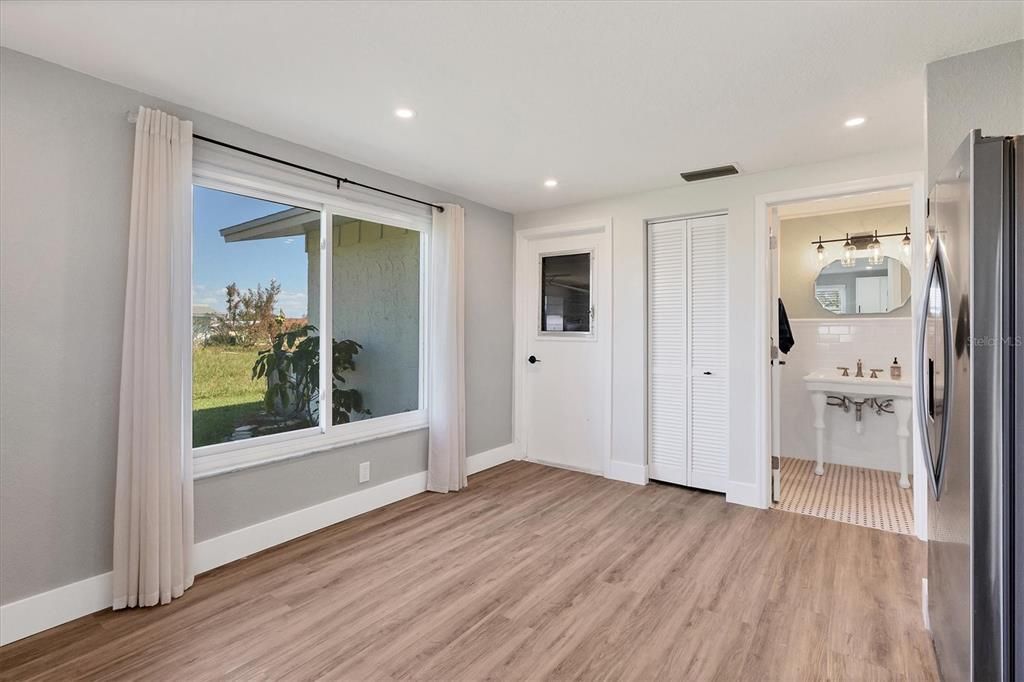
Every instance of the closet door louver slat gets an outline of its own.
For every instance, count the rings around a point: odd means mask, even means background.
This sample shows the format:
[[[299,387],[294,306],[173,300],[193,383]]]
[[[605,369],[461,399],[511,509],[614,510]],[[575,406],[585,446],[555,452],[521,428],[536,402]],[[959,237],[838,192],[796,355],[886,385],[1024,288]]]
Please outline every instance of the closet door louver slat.
[[[650,225],[648,237],[648,293],[649,441],[649,476],[654,479],[678,483],[686,483],[686,399],[687,393],[686,358],[685,233],[679,222]]]
[[[726,231],[725,217],[721,216],[687,221],[689,247],[688,268],[690,379],[689,401],[690,409],[689,449],[690,459],[688,485],[724,492],[728,481],[729,438],[728,373],[728,297]]]

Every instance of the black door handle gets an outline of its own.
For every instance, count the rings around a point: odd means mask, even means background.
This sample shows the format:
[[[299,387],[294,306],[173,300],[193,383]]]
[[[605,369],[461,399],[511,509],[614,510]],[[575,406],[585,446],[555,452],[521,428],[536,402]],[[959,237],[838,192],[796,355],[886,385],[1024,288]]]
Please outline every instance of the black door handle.
[[[703,372],[704,375],[712,375],[712,372],[708,371]]]
[[[528,361],[530,364],[534,364],[540,362],[539,358],[538,360],[534,355],[532,355],[528,357]]]

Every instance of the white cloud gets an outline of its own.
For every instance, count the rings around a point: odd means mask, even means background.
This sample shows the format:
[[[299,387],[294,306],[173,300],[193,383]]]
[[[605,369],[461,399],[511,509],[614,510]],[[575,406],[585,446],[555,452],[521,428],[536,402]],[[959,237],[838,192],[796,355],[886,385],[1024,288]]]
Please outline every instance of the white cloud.
[[[285,316],[290,317],[305,317],[308,312],[308,297],[305,292],[297,291],[282,291],[278,297],[277,308],[284,311]]]

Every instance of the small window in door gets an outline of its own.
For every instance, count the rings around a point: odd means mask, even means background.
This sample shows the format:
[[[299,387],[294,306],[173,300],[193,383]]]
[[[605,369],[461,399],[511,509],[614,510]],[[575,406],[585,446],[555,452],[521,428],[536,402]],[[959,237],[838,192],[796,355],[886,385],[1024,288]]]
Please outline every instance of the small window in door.
[[[590,333],[592,308],[591,296],[591,252],[541,256],[540,332],[548,334],[572,333]]]

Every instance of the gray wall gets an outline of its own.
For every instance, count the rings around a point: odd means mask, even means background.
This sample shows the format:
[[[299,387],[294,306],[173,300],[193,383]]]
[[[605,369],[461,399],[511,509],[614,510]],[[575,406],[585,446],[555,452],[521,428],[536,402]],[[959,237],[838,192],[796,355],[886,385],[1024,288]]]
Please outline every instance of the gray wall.
[[[193,120],[198,132],[417,197],[462,204],[466,209],[466,313],[467,447],[472,454],[512,442],[512,216],[482,205],[281,140],[6,49],[0,51],[0,400],[0,603],[6,603],[110,570],[118,392],[127,244],[133,129],[124,116],[142,103]],[[419,432],[196,482],[197,540],[205,539],[357,490],[357,462],[371,460],[373,485],[425,469],[426,437]]]
[[[1024,39],[949,58],[928,64],[926,70],[926,121],[928,186],[934,182],[942,168],[971,129],[980,128],[985,135],[1003,135],[1024,134]]]

